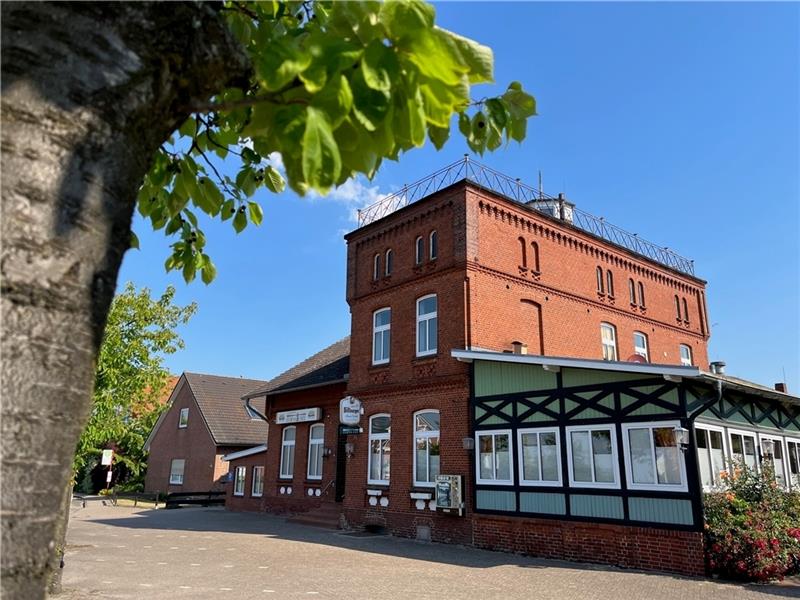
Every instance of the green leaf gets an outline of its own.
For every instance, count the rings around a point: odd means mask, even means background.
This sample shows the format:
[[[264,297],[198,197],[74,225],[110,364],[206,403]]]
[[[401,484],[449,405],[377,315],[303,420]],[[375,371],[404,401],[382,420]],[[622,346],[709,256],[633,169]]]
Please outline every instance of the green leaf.
[[[450,128],[442,128],[434,126],[430,126],[428,129],[428,135],[435,148],[438,150],[440,150],[448,140],[450,133]]]
[[[140,247],[139,239],[137,235],[133,232],[131,231],[130,235],[130,239],[129,248],[139,249]]]
[[[459,132],[467,138],[471,133],[471,120],[465,112],[461,112],[459,115],[458,122]]]
[[[391,37],[399,39],[408,36],[412,36],[421,31],[432,28],[435,16],[435,9],[431,4],[418,0],[406,2],[386,2],[381,5],[379,18]]]
[[[260,205],[256,202],[250,201],[248,204],[248,211],[250,220],[254,225],[258,226],[262,223],[263,217],[263,211]]]
[[[461,36],[457,34],[440,28],[440,30],[450,38],[458,49],[463,60],[469,70],[469,79],[470,83],[488,83],[494,81],[493,72],[493,53],[491,49],[472,40]]]
[[[224,221],[229,219],[233,217],[236,211],[234,199],[227,199],[223,204],[221,210],[221,219]]]
[[[381,91],[389,91],[392,87],[392,81],[396,79],[399,73],[399,64],[396,55],[392,49],[383,44],[381,40],[373,40],[367,47],[362,58],[361,62],[364,80],[368,87]]]
[[[302,169],[305,180],[310,186],[320,190],[328,190],[337,180],[341,171],[341,157],[329,123],[324,112],[313,107],[307,107],[306,129],[303,137],[302,160]]]
[[[181,135],[193,138],[197,132],[197,123],[196,119],[192,116],[185,121],[178,130]]]
[[[233,222],[233,226],[236,232],[239,233],[246,228],[247,224],[247,219],[244,208],[242,205],[236,212]]]
[[[303,71],[308,68],[311,62],[311,56],[301,51],[294,41],[281,38],[273,38],[268,50],[259,54],[255,63],[256,73],[260,84],[265,90],[274,91],[281,89]]]
[[[255,171],[250,167],[245,165],[239,172],[236,177],[236,185],[247,197],[252,196],[255,192],[257,187],[257,183],[255,179]]]
[[[534,97],[521,90],[509,88],[501,97],[512,117],[517,118],[527,118],[536,115],[536,102]]]
[[[333,128],[337,128],[348,115],[353,105],[353,94],[346,77],[341,75],[331,79],[321,91],[315,95],[312,101],[312,105],[321,109],[325,112]]]
[[[285,188],[285,180],[277,169],[271,166],[265,167],[264,180],[265,185],[274,193],[281,193]]]
[[[508,120],[509,115],[502,101],[494,98],[487,100],[485,104],[487,109],[488,115],[500,130],[504,129]]]

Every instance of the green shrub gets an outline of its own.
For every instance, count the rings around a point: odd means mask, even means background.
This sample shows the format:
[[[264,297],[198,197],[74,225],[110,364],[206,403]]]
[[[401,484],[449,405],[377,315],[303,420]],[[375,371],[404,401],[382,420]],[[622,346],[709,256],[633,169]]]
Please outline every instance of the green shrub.
[[[736,467],[731,474],[725,477],[725,489],[705,495],[705,551],[709,572],[728,578],[750,581],[766,581],[800,573],[800,492],[786,492],[776,483],[772,466],[765,461],[760,473],[745,467]]]

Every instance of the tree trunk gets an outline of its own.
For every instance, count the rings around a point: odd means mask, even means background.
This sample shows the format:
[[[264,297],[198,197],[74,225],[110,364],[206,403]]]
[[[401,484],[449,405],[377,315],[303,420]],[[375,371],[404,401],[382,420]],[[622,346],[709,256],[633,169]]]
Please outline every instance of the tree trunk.
[[[2,581],[4,598],[43,598],[55,550],[64,489],[70,480],[74,449],[90,408],[95,362],[122,257],[129,246],[131,220],[137,190],[155,151],[190,113],[188,107],[207,100],[224,87],[247,79],[248,65],[242,49],[231,37],[215,5],[204,3],[2,3],[2,245],[0,272],[2,280],[2,421],[0,428],[2,459]]]

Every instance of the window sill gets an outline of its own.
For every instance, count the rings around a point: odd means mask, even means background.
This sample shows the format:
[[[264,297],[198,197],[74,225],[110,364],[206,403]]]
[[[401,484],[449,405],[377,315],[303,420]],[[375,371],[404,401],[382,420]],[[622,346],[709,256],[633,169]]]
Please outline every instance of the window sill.
[[[433,493],[429,492],[411,491],[410,494],[410,498],[413,500],[433,500]]]
[[[430,362],[436,360],[438,357],[438,351],[435,353],[418,356],[416,356],[412,359],[412,363],[416,364],[421,363]]]

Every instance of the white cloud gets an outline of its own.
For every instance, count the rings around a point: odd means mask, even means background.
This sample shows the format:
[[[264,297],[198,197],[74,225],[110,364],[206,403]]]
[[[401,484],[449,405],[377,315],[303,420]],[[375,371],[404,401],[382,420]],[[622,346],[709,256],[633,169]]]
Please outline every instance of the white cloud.
[[[358,222],[358,210],[364,208],[382,200],[391,194],[381,192],[378,186],[369,186],[364,184],[360,177],[349,179],[339,186],[329,191],[327,195],[323,197],[314,192],[309,192],[306,197],[315,200],[321,198],[325,200],[333,200],[342,204],[348,209],[348,216],[350,221],[354,222]]]

